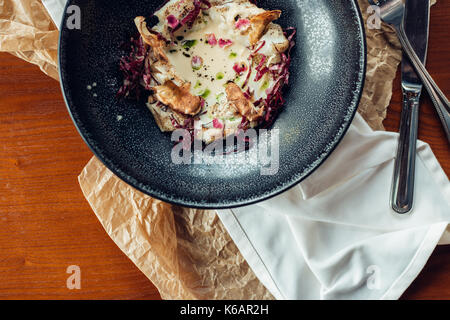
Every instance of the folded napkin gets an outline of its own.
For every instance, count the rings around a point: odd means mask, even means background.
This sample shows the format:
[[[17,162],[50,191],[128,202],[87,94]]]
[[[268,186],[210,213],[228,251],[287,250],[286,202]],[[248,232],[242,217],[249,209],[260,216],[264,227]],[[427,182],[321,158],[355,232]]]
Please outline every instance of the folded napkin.
[[[358,113],[343,141],[323,165],[305,181],[280,196],[253,206],[218,212],[219,216],[244,257],[260,280],[277,299],[396,299],[402,294],[422,269],[437,244],[450,244],[450,186],[449,181],[427,144],[420,141],[418,147],[415,208],[410,215],[400,216],[394,213],[389,206],[389,194],[398,135],[393,133],[373,132]],[[65,0],[42,0],[58,27],[62,17]]]
[[[219,212],[219,216],[243,255],[260,280],[277,299],[398,299],[420,272],[437,244],[450,244],[450,183],[428,145],[422,142],[418,143],[415,202],[412,214],[402,216],[395,213],[389,206],[390,190],[398,134],[372,131],[358,113],[342,142],[324,164],[300,185],[275,198],[252,206]]]
[[[45,6],[51,17],[58,29],[60,28],[60,24],[62,20],[64,13],[65,3],[66,5],[67,0],[42,0],[43,5]]]

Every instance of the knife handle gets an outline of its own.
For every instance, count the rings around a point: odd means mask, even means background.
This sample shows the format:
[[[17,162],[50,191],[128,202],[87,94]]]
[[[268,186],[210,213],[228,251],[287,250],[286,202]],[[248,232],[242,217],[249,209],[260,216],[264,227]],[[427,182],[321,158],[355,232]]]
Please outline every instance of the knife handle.
[[[450,143],[450,103],[446,97],[437,85],[420,60],[410,43],[406,35],[403,24],[402,23],[398,29],[397,27],[397,32],[400,41],[404,49],[423,84],[427,90],[432,101],[435,107],[440,119],[447,137],[448,142]]]
[[[416,150],[419,112],[420,92],[411,92],[405,91],[403,99],[403,108],[401,116],[399,140],[397,154],[395,161],[391,197],[391,206],[393,210],[400,214],[405,214],[411,211],[413,206],[414,192],[415,168]]]

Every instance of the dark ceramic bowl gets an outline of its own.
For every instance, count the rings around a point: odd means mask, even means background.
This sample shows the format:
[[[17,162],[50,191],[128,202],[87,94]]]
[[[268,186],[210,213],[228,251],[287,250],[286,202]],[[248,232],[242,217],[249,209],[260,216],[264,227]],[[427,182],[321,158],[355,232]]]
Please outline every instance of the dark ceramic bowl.
[[[69,111],[81,135],[98,158],[119,177],[142,192],[168,202],[189,207],[206,208],[226,208],[252,204],[279,194],[303,180],[323,163],[339,143],[350,125],[358,106],[363,88],[366,63],[366,51],[363,21],[355,0],[259,0],[259,6],[268,9],[281,9],[283,13],[279,23],[284,27],[297,27],[296,46],[292,53],[291,75],[289,87],[285,93],[286,104],[272,128],[280,129],[279,170],[276,175],[261,175],[261,165],[249,161],[236,163],[230,155],[222,165],[176,165],[172,163],[171,152],[173,145],[170,134],[160,132],[151,114],[143,103],[116,99],[116,94],[121,84],[122,78],[118,68],[118,61],[122,54],[119,46],[137,32],[132,19],[137,15],[150,16],[163,2],[152,0],[69,0],[67,6],[76,5],[81,8],[81,26],[80,30],[67,28],[67,21],[73,15],[70,9],[62,21],[59,51],[60,72],[62,88]],[[86,89],[95,83],[91,90]]]

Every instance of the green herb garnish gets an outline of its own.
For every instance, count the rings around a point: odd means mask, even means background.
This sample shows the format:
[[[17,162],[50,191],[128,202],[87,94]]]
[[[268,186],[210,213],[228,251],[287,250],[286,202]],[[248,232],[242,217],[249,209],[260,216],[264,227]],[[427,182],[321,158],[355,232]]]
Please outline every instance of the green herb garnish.
[[[202,84],[198,79],[194,87],[194,89],[197,89],[201,87],[202,85]]]
[[[201,95],[201,97],[205,99],[210,95],[211,91],[209,89],[205,89]]]
[[[217,95],[216,96],[216,100],[218,104],[220,100],[224,95],[223,91],[222,93],[221,93]]]
[[[183,42],[183,48],[188,49],[192,48],[193,47],[197,44],[197,40],[187,40]]]
[[[229,56],[230,59],[233,59],[237,57],[237,53],[233,52],[231,52]]]
[[[216,79],[221,80],[224,78],[224,74],[221,72],[220,72],[216,74]]]
[[[269,83],[270,82],[266,81],[262,84],[261,89],[263,89],[264,90],[268,88],[269,87]]]

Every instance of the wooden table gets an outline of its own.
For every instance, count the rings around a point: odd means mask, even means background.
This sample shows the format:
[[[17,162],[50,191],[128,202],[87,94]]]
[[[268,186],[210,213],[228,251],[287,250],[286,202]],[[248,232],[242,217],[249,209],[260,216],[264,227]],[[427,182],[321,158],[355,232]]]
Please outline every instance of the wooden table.
[[[42,74],[38,68],[5,53],[0,53],[0,289],[0,298],[7,299],[160,299],[158,292],[152,284],[115,245],[102,228],[82,194],[77,181],[77,176],[92,155],[78,134],[66,110],[58,83]],[[428,68],[446,94],[450,97],[450,42],[447,37],[450,29],[450,1],[441,0],[432,11],[432,20]],[[437,248],[423,272],[403,296],[407,299],[450,299],[450,246]],[[420,139],[429,143],[447,174],[450,174],[450,151],[436,113],[426,96],[420,114]],[[397,131],[399,121],[401,97],[398,78],[395,83],[393,99],[385,125],[388,130]],[[65,270],[71,265],[78,265],[81,269],[81,290],[70,290],[65,286],[68,275]]]

